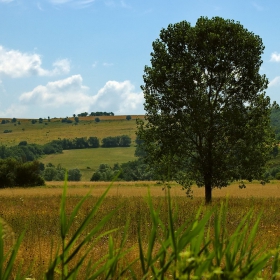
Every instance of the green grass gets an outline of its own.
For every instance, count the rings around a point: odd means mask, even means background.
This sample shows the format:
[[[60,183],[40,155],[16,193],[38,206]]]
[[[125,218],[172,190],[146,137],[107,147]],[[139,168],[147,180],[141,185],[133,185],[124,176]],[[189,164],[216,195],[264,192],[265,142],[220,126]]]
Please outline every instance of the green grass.
[[[137,159],[134,156],[135,148],[136,147],[132,146],[127,148],[100,148],[90,149],[68,150],[64,150],[62,154],[55,154],[46,156],[39,160],[45,164],[51,163],[56,166],[60,163],[62,167],[69,169],[77,168],[81,170],[82,176],[81,181],[89,181],[92,175],[98,168],[101,163],[108,164],[113,167],[114,162],[119,164]]]

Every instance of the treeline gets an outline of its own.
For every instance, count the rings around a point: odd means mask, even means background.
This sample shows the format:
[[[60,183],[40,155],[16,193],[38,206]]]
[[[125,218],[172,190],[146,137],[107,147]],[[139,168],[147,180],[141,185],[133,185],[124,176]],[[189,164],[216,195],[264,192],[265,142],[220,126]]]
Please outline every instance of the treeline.
[[[81,174],[80,170],[76,168],[67,170],[60,165],[60,164],[56,166],[50,163],[48,163],[45,168],[44,164],[41,169],[41,174],[45,181],[62,181],[66,178],[65,177],[66,170],[68,175],[67,180],[70,181],[80,181],[82,175]]]
[[[45,184],[44,180],[41,175],[40,165],[41,165],[38,161],[24,162],[17,160],[14,158],[9,158],[7,159],[0,159],[0,188],[11,187],[15,187],[40,186]]]
[[[116,176],[118,176],[118,180],[129,181],[141,181],[158,180],[161,178],[150,169],[148,167],[142,160],[139,159],[134,161],[130,161],[126,163],[116,164],[112,167],[107,164],[101,164],[96,172],[94,172],[90,180],[93,181],[110,181]]]
[[[63,150],[77,149],[92,148],[99,148],[100,146],[105,148],[110,147],[129,147],[131,144],[131,138],[126,135],[121,135],[123,136],[107,137],[102,139],[102,145],[97,137],[83,137],[71,139],[62,139],[54,140],[44,145],[34,144],[28,144],[27,141],[21,141],[18,146],[6,147],[8,146],[2,145],[0,147],[0,159],[13,158],[23,161],[23,162],[36,160],[43,155],[53,154],[58,153],[62,153]]]
[[[78,117],[94,116],[114,116],[114,113],[112,112],[91,112],[90,114],[87,112],[82,113],[78,114]]]

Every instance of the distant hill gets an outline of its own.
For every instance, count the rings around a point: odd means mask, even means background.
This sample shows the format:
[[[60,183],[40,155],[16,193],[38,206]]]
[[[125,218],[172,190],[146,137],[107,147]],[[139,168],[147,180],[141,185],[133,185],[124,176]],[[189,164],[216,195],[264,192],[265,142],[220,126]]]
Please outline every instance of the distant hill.
[[[134,141],[136,137],[135,133],[136,129],[136,118],[144,119],[143,115],[135,116],[137,115],[131,115],[131,120],[126,120],[126,115],[121,116],[99,116],[100,122],[95,122],[96,116],[79,117],[79,122],[75,122],[75,117],[70,117],[66,119],[70,122],[62,122],[66,118],[35,119],[6,119],[4,118],[0,119],[0,145],[12,146],[17,145],[22,141],[27,141],[30,145],[31,143],[38,144],[45,144],[53,140],[67,138],[72,139],[78,137],[89,137],[93,136],[101,139],[110,136],[127,135],[131,137],[132,141]]]

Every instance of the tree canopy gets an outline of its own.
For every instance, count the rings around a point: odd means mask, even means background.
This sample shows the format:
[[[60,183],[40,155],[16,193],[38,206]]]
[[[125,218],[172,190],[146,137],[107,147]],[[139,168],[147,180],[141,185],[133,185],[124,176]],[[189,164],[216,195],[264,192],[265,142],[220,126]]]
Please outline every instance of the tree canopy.
[[[151,66],[145,66],[143,79],[145,84],[141,87],[145,98],[144,106],[146,111],[145,121],[138,120],[138,136],[145,142],[146,161],[159,171],[160,175],[167,177],[171,176],[189,190],[193,183],[205,187],[205,195],[206,203],[211,202],[213,187],[225,187],[234,180],[245,180],[260,179],[272,145],[273,135],[270,125],[270,99],[264,94],[268,84],[266,76],[259,73],[262,62],[261,58],[264,48],[261,38],[244,28],[240,23],[218,17],[210,18],[200,17],[194,27],[185,21],[170,25],[165,29],[161,30],[159,38],[153,42],[153,51],[151,55]]]

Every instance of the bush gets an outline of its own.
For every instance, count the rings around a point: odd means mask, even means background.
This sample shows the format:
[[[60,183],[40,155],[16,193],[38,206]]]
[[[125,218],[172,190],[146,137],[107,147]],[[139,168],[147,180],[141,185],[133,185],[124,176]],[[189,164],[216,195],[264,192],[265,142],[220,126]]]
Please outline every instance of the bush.
[[[43,178],[47,181],[63,181],[64,179],[66,170],[59,165],[56,167],[55,168],[52,164],[48,164],[46,168],[44,169],[43,174]]]
[[[11,133],[13,131],[11,130],[6,130],[8,129],[4,130],[4,133]]]
[[[71,181],[80,181],[81,179],[82,174],[81,173],[79,169],[70,169],[68,172],[68,180]]]
[[[22,141],[17,145],[22,146],[26,146],[27,145],[27,141],[23,140],[25,141]]]
[[[90,180],[91,181],[112,181],[114,177],[118,174],[118,170],[114,169],[113,169],[107,164],[100,164],[99,168],[98,169],[92,176]]]

